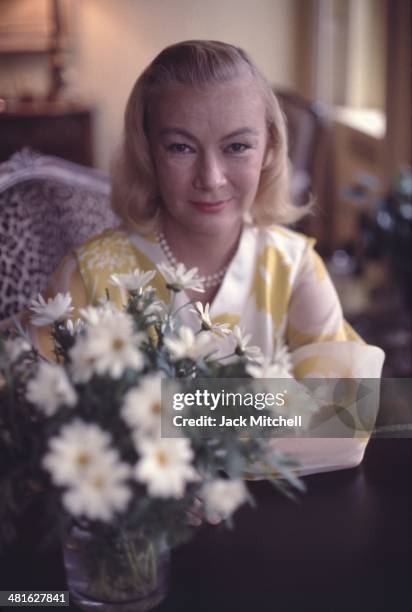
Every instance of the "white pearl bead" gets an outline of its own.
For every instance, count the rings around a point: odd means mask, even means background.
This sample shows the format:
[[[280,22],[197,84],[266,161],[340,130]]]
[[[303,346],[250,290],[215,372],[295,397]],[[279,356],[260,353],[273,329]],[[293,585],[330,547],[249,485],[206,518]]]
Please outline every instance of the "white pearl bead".
[[[176,258],[175,258],[163,232],[157,232],[156,237],[161,248],[166,258],[171,266],[176,267],[178,266],[178,262]],[[201,277],[203,284],[206,289],[212,288],[220,284],[227,270],[228,266],[224,266],[221,270],[212,274]]]

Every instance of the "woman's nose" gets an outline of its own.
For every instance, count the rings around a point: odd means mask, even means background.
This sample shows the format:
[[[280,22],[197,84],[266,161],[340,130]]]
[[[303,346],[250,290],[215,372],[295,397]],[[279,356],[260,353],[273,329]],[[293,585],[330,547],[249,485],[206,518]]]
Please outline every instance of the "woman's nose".
[[[226,184],[226,177],[224,163],[217,154],[210,153],[212,154],[206,154],[199,156],[195,168],[194,182],[193,183],[195,188],[205,190],[210,190],[218,188]]]

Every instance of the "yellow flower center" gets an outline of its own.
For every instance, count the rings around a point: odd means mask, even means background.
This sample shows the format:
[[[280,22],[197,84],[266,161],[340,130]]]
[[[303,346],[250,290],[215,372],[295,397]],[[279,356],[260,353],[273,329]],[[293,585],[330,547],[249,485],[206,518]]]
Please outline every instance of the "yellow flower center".
[[[123,339],[119,338],[115,338],[112,343],[112,347],[114,351],[120,351],[124,348],[125,344]]]
[[[93,483],[94,487],[97,489],[103,489],[104,487],[104,479],[102,476],[98,476],[94,478]]]
[[[151,412],[156,415],[160,414],[161,412],[161,406],[159,402],[153,402],[151,405]]]
[[[161,451],[158,451],[157,454],[157,459],[159,463],[159,464],[163,466],[167,464],[167,457],[165,453]]]
[[[90,454],[85,451],[83,451],[78,454],[77,458],[77,462],[80,467],[86,467],[91,462],[91,458]]]

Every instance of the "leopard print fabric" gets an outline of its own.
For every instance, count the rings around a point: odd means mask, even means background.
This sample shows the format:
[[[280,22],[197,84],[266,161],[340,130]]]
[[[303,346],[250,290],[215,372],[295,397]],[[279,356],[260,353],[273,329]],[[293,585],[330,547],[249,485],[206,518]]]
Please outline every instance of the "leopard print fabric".
[[[109,193],[108,180],[104,187],[88,186],[86,181],[70,182],[66,174],[65,179],[38,177],[33,177],[10,185],[0,193],[0,321],[18,313],[26,307],[32,298],[45,289],[52,274],[63,257],[74,247],[80,244],[89,237],[117,224],[118,220],[108,205]]]

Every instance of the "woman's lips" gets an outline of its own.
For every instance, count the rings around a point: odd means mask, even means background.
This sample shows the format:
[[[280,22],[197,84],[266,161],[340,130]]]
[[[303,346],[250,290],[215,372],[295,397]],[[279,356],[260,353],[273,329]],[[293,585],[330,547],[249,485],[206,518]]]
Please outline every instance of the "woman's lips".
[[[214,202],[196,201],[190,201],[190,204],[200,211],[206,213],[214,214],[219,212],[226,207],[229,203],[231,199],[225,199],[227,200],[222,200]]]

